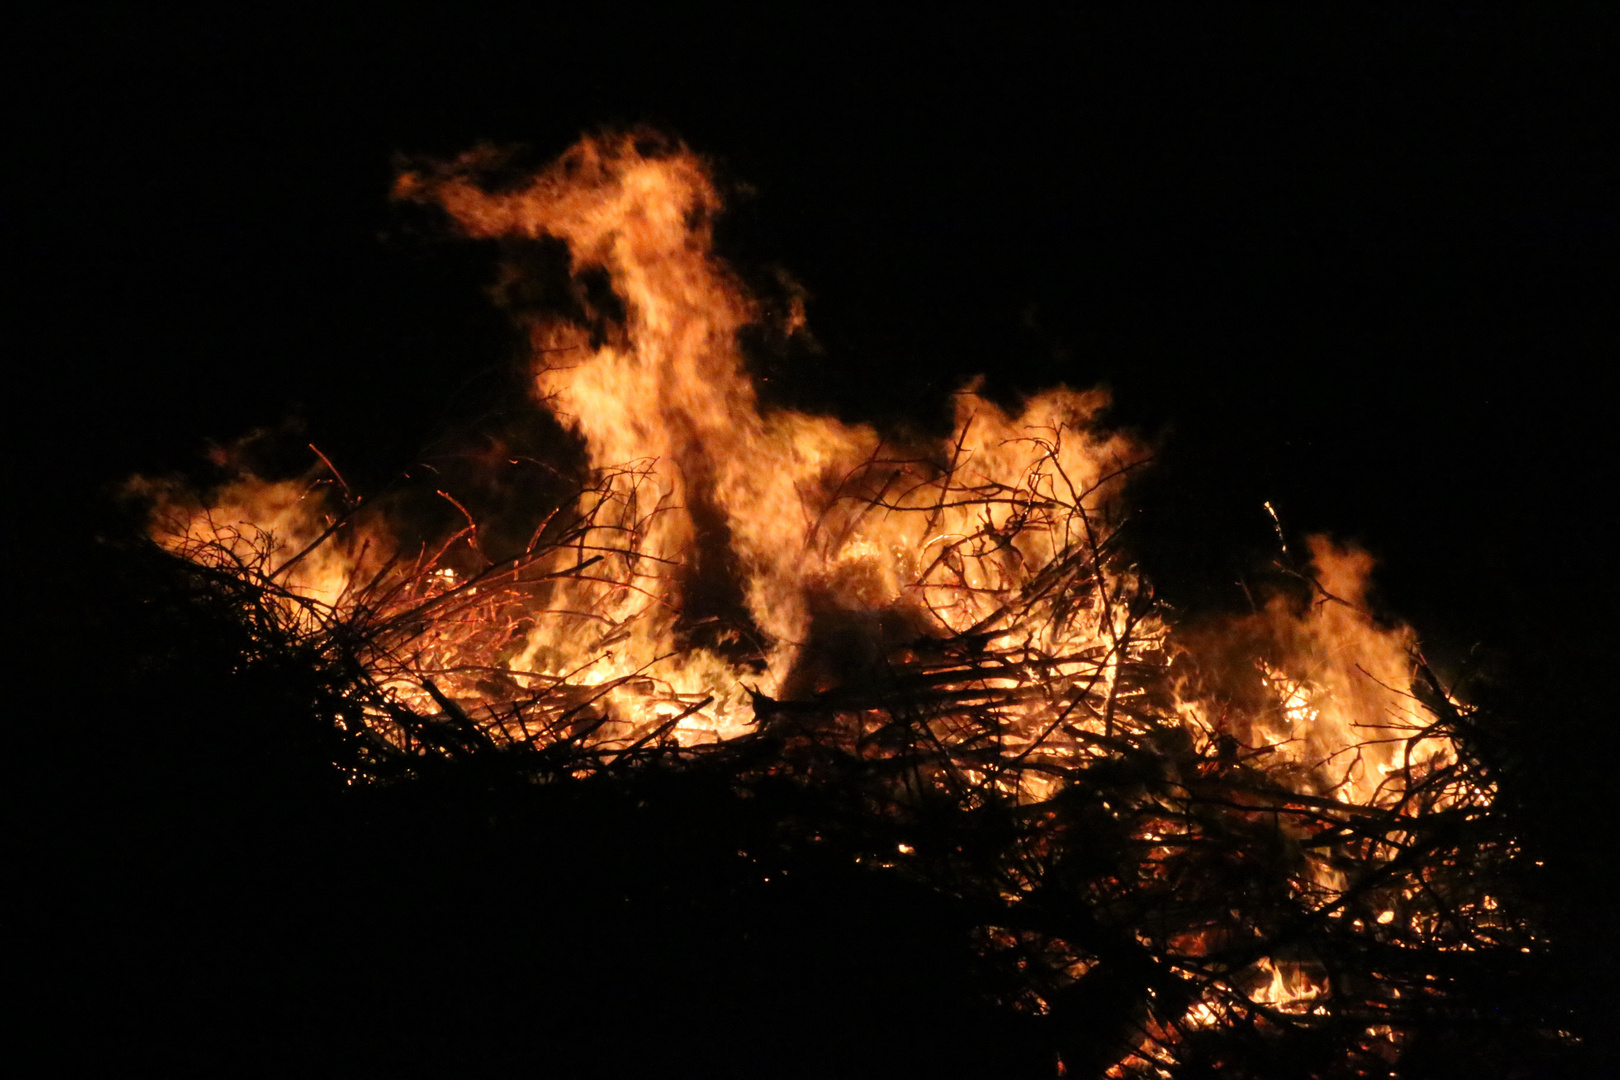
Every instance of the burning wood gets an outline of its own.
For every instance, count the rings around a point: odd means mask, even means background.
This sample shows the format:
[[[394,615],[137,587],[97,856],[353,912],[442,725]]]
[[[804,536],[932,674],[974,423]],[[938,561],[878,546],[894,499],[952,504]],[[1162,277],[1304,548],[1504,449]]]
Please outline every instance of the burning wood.
[[[1491,891],[1490,867],[1515,857],[1516,843],[1491,812],[1495,780],[1469,752],[1470,714],[1421,662],[1408,631],[1377,626],[1361,604],[1367,557],[1313,540],[1310,596],[1279,597],[1248,619],[1215,627],[1177,626],[1130,564],[1119,525],[1119,494],[1145,450],[1097,424],[1104,396],[1058,389],[1030,399],[1018,416],[963,392],[952,437],[938,446],[889,446],[872,430],[796,413],[761,413],[734,342],[758,310],[711,253],[707,222],[720,203],[702,163],[685,148],[589,139],[530,182],[493,193],[476,182],[486,158],[400,179],[399,195],[441,204],[470,236],[549,237],[567,244],[574,279],[606,273],[615,305],[579,286],[571,314],[527,312],[535,397],[580,437],[588,463],[578,492],[529,515],[523,544],[492,551],[480,535],[514,523],[481,518],[446,491],[460,525],[412,548],[392,526],[399,505],[353,498],[324,457],[304,484],[241,479],[206,499],[158,487],[154,535],[235,601],[265,647],[307,653],[337,688],[355,782],[395,781],[449,762],[476,760],[537,782],[720,761],[740,788],[769,781],[829,789],[840,811],[826,820],[783,822],[784,844],[837,831],[864,862],[927,884],[966,913],[988,964],[1009,974],[1004,1004],[1041,1015],[1070,1076],[1268,1075],[1284,1057],[1303,1075],[1386,1076],[1415,1029],[1463,1009],[1452,990],[1469,958],[1528,950],[1533,937]]]

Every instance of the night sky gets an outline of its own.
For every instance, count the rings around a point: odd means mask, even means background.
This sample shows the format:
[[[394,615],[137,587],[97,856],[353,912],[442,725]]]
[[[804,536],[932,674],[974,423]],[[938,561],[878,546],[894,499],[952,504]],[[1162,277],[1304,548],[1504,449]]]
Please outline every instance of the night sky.
[[[26,415],[51,417],[36,468],[99,480],[186,464],[204,444],[296,418],[341,462],[362,473],[398,468],[487,381],[508,370],[513,341],[484,293],[492,256],[424,229],[385,197],[397,162],[493,142],[547,161],[586,129],[651,123],[712,157],[733,195],[720,246],[751,280],[767,283],[778,266],[805,287],[819,352],[762,359],[772,401],[892,422],[937,422],[947,393],[977,372],[1004,394],[1062,382],[1114,387],[1118,418],[1162,445],[1173,557],[1155,570],[1165,590],[1221,588],[1270,541],[1260,501],[1272,500],[1291,529],[1356,537],[1385,559],[1387,597],[1398,610],[1457,641],[1544,616],[1544,594],[1614,595],[1598,535],[1612,473],[1607,412],[1616,320],[1609,294],[1616,242],[1610,21],[1592,10],[1516,21],[1482,14],[1192,18],[1168,11],[1127,19],[1009,24],[633,21],[629,14],[572,19],[221,20],[92,15],[58,21],[23,56],[13,208],[29,345],[12,355],[48,389]]]
[[[346,17],[148,16],[98,10],[58,17],[11,40],[8,247],[21,330],[7,349],[21,491],[7,533],[29,553],[107,528],[106,495],[125,475],[190,468],[209,443],[294,421],[354,480],[383,481],[447,426],[486,411],[513,378],[514,337],[487,298],[493,251],[447,238],[386,197],[396,167],[489,142],[548,161],[584,131],[649,123],[711,158],[730,197],[718,243],[746,280],[767,286],[781,268],[806,289],[815,348],[754,356],[766,400],[905,429],[939,424],[950,392],[977,373],[1002,397],[1056,383],[1113,388],[1116,419],[1161,447],[1137,506],[1138,551],[1165,598],[1188,609],[1240,603],[1239,581],[1273,556],[1269,499],[1294,537],[1324,529],[1380,556],[1380,600],[1416,625],[1443,667],[1481,645],[1547,713],[1537,723],[1568,749],[1542,753],[1548,815],[1590,812],[1606,777],[1616,579],[1607,523],[1615,480],[1612,362],[1616,354],[1616,16],[1603,4],[1504,16],[1483,5],[1438,15],[1331,5],[1307,13],[1207,14],[1151,5],[1127,18],[987,22],[846,15],[729,21],[706,13],[645,17],[610,5],[558,20],[539,14]],[[1572,841],[1554,855],[1574,888],[1596,881],[1596,860]]]

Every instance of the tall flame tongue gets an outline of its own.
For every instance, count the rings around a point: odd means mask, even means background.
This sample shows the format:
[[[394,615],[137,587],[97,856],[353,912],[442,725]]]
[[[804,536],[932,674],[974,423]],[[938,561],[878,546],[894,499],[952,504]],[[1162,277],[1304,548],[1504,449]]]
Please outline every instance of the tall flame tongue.
[[[1030,483],[1032,471],[1060,469],[1075,498],[1098,508],[1101,478],[1141,455],[1123,439],[1091,435],[1090,420],[1106,399],[1059,389],[1032,400],[1018,418],[970,395],[962,399],[954,441],[907,455],[884,447],[873,429],[794,412],[762,414],[737,348],[738,331],[759,312],[713,255],[709,223],[720,202],[703,164],[684,148],[649,157],[624,137],[586,140],[522,189],[493,195],[470,180],[468,168],[437,178],[406,175],[397,193],[439,201],[472,236],[552,237],[566,242],[575,275],[605,269],[624,311],[622,330],[592,349],[582,328],[559,320],[532,325],[536,396],[584,438],[592,464],[601,470],[646,462],[643,497],[655,496],[664,510],[648,523],[643,551],[687,566],[675,589],[700,590],[693,568],[733,566],[748,619],[767,641],[764,689],[773,694],[821,688],[804,649],[820,630],[850,647],[881,647],[899,636],[964,631],[989,614],[1073,539],[1019,532],[1017,556],[999,561],[999,582],[950,580],[927,564],[961,538],[1004,527],[1017,509],[949,498],[948,470],[1013,491]],[[680,597],[665,591],[666,616],[645,620],[637,633],[666,640]]]
[[[374,506],[337,498],[323,471],[302,485],[240,477],[210,501],[158,484],[157,537],[171,548],[251,584],[243,602],[270,603],[266,618],[360,671],[365,737],[382,757],[464,753],[470,745],[517,741],[574,752],[546,760],[609,762],[658,740],[693,747],[775,724],[786,747],[833,746],[866,758],[928,744],[907,771],[910,796],[943,791],[964,807],[1013,806],[1018,838],[978,879],[1017,927],[1045,909],[1060,935],[986,926],[986,947],[1018,950],[1043,1010],[1107,994],[1130,1032],[1073,1053],[1119,1074],[1154,1071],[1207,1029],[1313,1023],[1339,1006],[1315,950],[1338,937],[1408,950],[1485,948],[1509,939],[1507,925],[1467,872],[1458,832],[1426,828],[1425,814],[1465,818],[1490,804],[1491,786],[1450,740],[1461,713],[1442,693],[1417,706],[1410,632],[1377,627],[1360,606],[1368,558],[1315,539],[1313,603],[1276,601],[1248,618],[1170,636],[1149,593],[1119,554],[1111,511],[1140,447],[1097,426],[1105,395],[1058,388],[1029,399],[1018,416],[965,392],[951,437],[933,446],[887,446],[873,429],[789,411],[762,412],[738,350],[738,332],[761,313],[710,250],[718,196],[703,163],[682,147],[644,153],[631,137],[586,139],[524,186],[493,192],[477,182],[483,158],[400,178],[397,195],[441,204],[467,234],[563,243],[575,282],[608,278],[613,301],[580,286],[584,317],[540,316],[530,321],[534,397],[581,437],[592,469],[581,494],[545,517],[516,556],[485,555],[472,513],[451,537],[413,552],[390,536]],[[1431,990],[1402,968],[1366,983],[1377,1005],[1345,1012],[1374,1057],[1391,1052],[1391,1018]]]

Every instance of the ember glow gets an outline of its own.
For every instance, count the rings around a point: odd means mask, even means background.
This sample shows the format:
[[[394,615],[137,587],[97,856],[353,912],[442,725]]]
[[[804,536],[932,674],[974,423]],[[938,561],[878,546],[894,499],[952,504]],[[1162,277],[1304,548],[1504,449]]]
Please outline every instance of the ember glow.
[[[526,514],[516,545],[512,510],[494,522],[445,489],[460,525],[428,542],[403,540],[398,504],[350,493],[324,458],[304,480],[268,482],[247,474],[208,494],[152,482],[154,536],[176,553],[260,588],[282,630],[353,666],[362,706],[352,732],[379,762],[523,745],[559,756],[576,775],[652,753],[705,753],[754,740],[779,750],[782,771],[814,779],[820,754],[902,762],[882,792],[899,822],[938,799],[965,813],[1006,812],[1019,834],[986,863],[905,835],[867,860],[889,872],[971,881],[1006,918],[980,928],[985,955],[1011,957],[1028,973],[1019,1006],[1066,1022],[1111,986],[1118,1020],[1057,1041],[1067,1074],[1172,1075],[1182,1064],[1237,1061],[1246,1045],[1302,1029],[1340,1032],[1347,1076],[1395,1061],[1405,1009],[1444,992],[1410,956],[1437,951],[1523,947],[1524,932],[1472,878],[1465,858],[1436,824],[1486,812],[1493,788],[1453,739],[1467,714],[1418,663],[1411,631],[1375,622],[1362,599],[1371,559],[1315,537],[1300,592],[1222,625],[1174,626],[1120,544],[1121,492],[1148,450],[1099,424],[1105,394],[1056,387],[1010,413],[967,389],[958,395],[954,431],[938,444],[891,444],[870,428],[797,412],[762,410],[738,346],[739,330],[768,317],[712,251],[710,224],[721,202],[704,162],[683,147],[588,138],[523,186],[481,184],[487,154],[398,178],[396,197],[441,206],[468,236],[564,243],[574,282],[606,276],[613,302],[580,286],[567,313],[521,314],[532,353],[532,394],[582,445],[578,491]],[[1345,941],[1361,951],[1364,970],[1336,972]],[[791,332],[804,314],[772,315]]]

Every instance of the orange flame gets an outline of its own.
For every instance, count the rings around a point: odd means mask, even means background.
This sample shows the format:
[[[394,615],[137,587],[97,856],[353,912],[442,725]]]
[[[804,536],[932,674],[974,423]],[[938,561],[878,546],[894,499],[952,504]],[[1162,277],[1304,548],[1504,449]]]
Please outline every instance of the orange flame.
[[[605,269],[624,308],[623,330],[591,349],[577,326],[555,320],[531,325],[535,396],[582,436],[593,465],[604,470],[645,461],[649,497],[662,508],[641,539],[646,554],[678,564],[722,535],[725,561],[736,567],[749,623],[768,645],[759,684],[771,695],[792,695],[825,685],[805,647],[815,638],[838,638],[840,652],[877,655],[907,636],[960,632],[978,623],[1072,542],[1070,536],[1018,530],[1005,557],[950,572],[949,563],[965,539],[1008,527],[1012,501],[982,520],[984,505],[950,498],[948,472],[1011,491],[1061,482],[1075,502],[1098,510],[1109,492],[1108,478],[1142,453],[1122,437],[1096,434],[1092,421],[1107,399],[1101,394],[1054,390],[1031,400],[1016,417],[969,393],[960,399],[956,436],[947,445],[898,451],[869,428],[789,411],[763,415],[737,348],[737,332],[756,315],[755,306],[713,256],[709,223],[720,202],[703,164],[685,148],[646,156],[629,136],[583,141],[523,189],[491,195],[469,179],[476,157],[441,177],[402,176],[398,195],[437,200],[471,236],[554,237],[567,243],[574,273]],[[639,665],[666,651],[687,581],[662,582],[660,609],[637,621],[625,655]],[[738,684],[744,676],[702,650],[688,650],[676,663],[694,677],[685,686]],[[538,628],[526,660],[560,646],[555,634]],[[744,720],[732,713],[716,729],[734,732]]]

